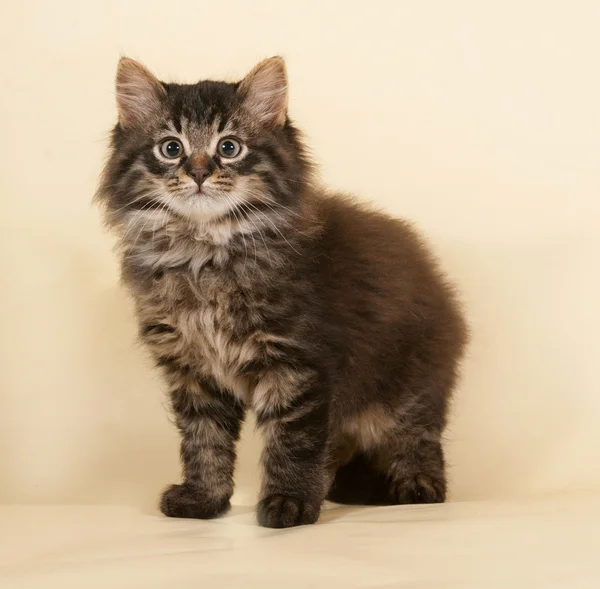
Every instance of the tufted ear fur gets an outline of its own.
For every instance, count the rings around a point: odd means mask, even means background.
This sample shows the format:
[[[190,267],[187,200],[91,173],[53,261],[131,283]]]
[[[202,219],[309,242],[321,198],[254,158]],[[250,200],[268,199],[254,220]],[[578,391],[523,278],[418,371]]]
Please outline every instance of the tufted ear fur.
[[[287,112],[288,89],[286,69],[284,60],[280,57],[273,57],[260,63],[244,78],[239,87],[238,91],[243,98],[247,110],[263,125],[272,127],[281,126],[285,123]]]
[[[116,94],[120,125],[125,128],[147,125],[149,119],[157,116],[161,111],[162,105],[166,96],[166,92],[162,84],[151,72],[138,62],[124,57],[119,62],[116,79]]]

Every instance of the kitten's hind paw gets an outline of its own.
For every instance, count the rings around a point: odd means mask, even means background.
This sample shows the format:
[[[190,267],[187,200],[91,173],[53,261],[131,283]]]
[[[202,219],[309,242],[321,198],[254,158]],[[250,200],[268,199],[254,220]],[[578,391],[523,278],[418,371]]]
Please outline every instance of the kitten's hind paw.
[[[258,522],[262,526],[270,528],[285,528],[295,526],[315,523],[319,517],[320,511],[320,504],[316,504],[308,502],[293,497],[277,494],[268,497],[264,499],[258,504],[257,511]]]
[[[169,517],[203,519],[211,519],[222,515],[229,510],[230,506],[229,497],[219,498],[206,498],[201,490],[188,484],[182,485],[172,485],[165,490],[162,496],[160,504],[160,509],[163,514]]]
[[[428,475],[420,474],[412,478],[408,478],[397,482],[393,485],[393,492],[395,500],[399,504],[413,504],[444,503],[446,496],[446,484],[443,479],[435,478]]]

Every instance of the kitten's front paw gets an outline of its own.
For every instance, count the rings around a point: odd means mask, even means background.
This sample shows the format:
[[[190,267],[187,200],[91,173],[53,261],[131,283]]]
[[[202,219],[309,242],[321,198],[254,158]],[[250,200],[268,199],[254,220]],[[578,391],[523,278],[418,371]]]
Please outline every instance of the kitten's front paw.
[[[272,528],[285,528],[295,526],[315,523],[319,516],[321,507],[319,503],[311,503],[292,497],[284,495],[276,494],[263,499],[258,505],[257,510],[258,523],[262,526]]]
[[[220,499],[206,498],[200,490],[188,484],[182,485],[172,485],[165,490],[162,496],[160,504],[160,509],[163,514],[169,517],[204,519],[210,519],[215,518],[223,514],[230,509],[229,497],[225,497]]]

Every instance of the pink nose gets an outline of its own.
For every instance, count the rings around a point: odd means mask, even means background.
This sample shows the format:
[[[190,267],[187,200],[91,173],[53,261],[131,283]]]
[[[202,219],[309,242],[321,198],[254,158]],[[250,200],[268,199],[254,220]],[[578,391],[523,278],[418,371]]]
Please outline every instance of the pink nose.
[[[211,171],[208,168],[202,167],[200,168],[195,168],[190,171],[189,174],[194,180],[199,187],[201,187],[205,180],[211,175]]]

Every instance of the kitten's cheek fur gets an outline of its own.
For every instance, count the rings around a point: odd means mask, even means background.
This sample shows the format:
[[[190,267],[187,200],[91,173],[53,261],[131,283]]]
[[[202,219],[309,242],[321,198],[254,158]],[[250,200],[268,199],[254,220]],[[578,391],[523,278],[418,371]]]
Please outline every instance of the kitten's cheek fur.
[[[169,487],[165,490],[161,498],[160,509],[163,514],[169,517],[203,519],[211,519],[216,518],[226,513],[230,508],[229,496],[218,499],[203,497],[201,491],[189,484],[184,484],[180,485],[176,484]]]
[[[274,494],[260,501],[257,507],[257,516],[259,524],[264,527],[273,528],[284,528],[315,523],[319,517],[321,507],[320,503],[313,503],[292,497],[280,494]]]

